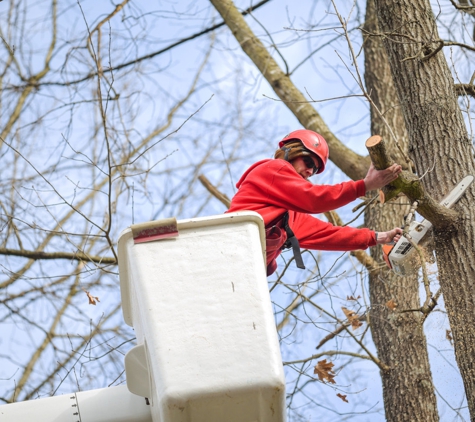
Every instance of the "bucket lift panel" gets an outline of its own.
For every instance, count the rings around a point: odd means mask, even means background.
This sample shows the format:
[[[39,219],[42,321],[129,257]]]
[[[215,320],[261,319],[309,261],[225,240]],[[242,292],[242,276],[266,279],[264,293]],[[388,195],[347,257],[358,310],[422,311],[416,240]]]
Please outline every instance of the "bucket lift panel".
[[[178,221],[174,230],[169,220],[162,223],[158,221],[125,230],[119,240],[119,267],[124,320],[136,330],[138,347],[126,357],[126,375],[130,392],[148,396],[153,420],[163,422],[207,422],[211,421],[250,422],[285,421],[285,383],[279,345],[266,277],[264,225],[260,216],[252,212],[240,212],[209,217]],[[150,234],[151,241],[144,241],[144,232],[146,237]]]

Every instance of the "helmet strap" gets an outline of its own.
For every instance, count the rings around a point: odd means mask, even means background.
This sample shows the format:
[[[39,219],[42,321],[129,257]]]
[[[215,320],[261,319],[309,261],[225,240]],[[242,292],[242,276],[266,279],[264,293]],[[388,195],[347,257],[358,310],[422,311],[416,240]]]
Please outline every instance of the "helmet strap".
[[[288,159],[289,153],[291,149],[292,148],[290,148],[283,146],[281,149],[285,152],[284,159],[285,161],[289,161]]]

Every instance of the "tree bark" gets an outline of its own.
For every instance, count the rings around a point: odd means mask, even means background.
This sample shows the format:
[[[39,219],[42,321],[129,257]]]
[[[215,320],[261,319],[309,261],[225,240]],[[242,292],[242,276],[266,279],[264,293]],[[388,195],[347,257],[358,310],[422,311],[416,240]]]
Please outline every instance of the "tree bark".
[[[380,28],[384,35],[384,41],[409,135],[409,151],[414,163],[427,191],[439,199],[443,198],[458,181],[468,174],[475,174],[473,151],[456,97],[453,79],[442,51],[436,52],[440,43],[435,20],[429,1],[414,2],[409,0],[375,0]],[[459,214],[458,224],[450,231],[435,226],[435,245],[440,280],[453,336],[456,359],[463,379],[471,418],[475,421],[475,364],[473,360],[475,353],[475,240],[475,187],[471,186],[455,207]]]
[[[378,261],[380,270],[369,272],[369,286],[371,305],[370,319],[372,335],[380,360],[390,367],[390,370],[381,372],[386,420],[390,422],[431,422],[439,420],[425,337],[422,327],[422,313],[398,313],[405,309],[415,309],[420,307],[418,276],[399,277],[389,270],[383,262],[381,247],[371,248],[371,256]],[[364,30],[365,78],[366,87],[374,104],[379,110],[397,138],[401,149],[406,153],[408,138],[403,117],[397,97],[386,53],[380,37],[367,35],[378,32],[374,1],[368,0]],[[407,198],[399,198],[384,205],[378,204],[369,208],[365,213],[365,225],[380,232],[392,227],[400,226],[409,207]],[[404,158],[392,140],[389,129],[376,110],[371,109],[371,133],[378,134],[388,141],[388,152],[396,162],[402,163]],[[391,299],[398,304],[395,311],[390,310],[385,304]]]

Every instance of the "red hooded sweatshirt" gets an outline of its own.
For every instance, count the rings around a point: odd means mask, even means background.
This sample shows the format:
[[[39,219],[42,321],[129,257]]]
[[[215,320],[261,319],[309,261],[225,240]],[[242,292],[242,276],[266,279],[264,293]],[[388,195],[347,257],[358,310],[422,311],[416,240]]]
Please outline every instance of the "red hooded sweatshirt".
[[[350,227],[335,226],[309,215],[331,211],[343,206],[366,194],[364,180],[344,182],[336,185],[314,185],[300,176],[289,162],[281,159],[266,159],[258,162],[251,166],[243,175],[237,184],[238,191],[232,200],[228,212],[247,210],[255,211],[261,215],[266,227],[267,275],[273,274],[277,266],[276,259],[281,254],[281,249],[287,238],[284,230],[271,230],[270,223],[274,224],[285,212],[289,210],[289,225],[299,242],[302,248],[315,250],[348,251],[367,248],[376,245],[375,232],[366,228],[358,229]]]

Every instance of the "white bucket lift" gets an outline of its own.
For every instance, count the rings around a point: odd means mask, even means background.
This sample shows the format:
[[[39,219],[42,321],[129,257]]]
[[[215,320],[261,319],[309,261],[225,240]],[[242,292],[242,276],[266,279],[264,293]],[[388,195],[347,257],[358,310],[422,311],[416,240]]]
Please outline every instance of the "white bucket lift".
[[[260,216],[252,211],[178,221],[169,219],[135,225],[123,232],[119,240],[119,267],[124,320],[135,329],[138,345],[128,352],[125,359],[127,385],[70,394],[0,406],[0,422],[64,422],[285,422],[285,382],[279,346],[266,278],[264,225]]]
[[[280,351],[268,289],[265,264],[265,242],[263,221],[257,213],[242,212],[180,221],[169,219],[133,226],[122,233],[119,240],[119,265],[124,321],[135,328],[138,344],[125,357],[127,385],[130,391],[149,399],[153,422],[281,422],[285,420],[285,383]]]

